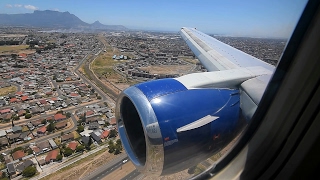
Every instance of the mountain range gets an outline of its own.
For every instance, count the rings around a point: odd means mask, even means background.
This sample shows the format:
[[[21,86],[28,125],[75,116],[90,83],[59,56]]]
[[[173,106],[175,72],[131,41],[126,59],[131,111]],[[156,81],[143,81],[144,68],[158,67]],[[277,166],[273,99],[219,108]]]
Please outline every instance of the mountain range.
[[[49,10],[41,11],[37,10],[32,13],[18,14],[0,14],[0,26],[22,26],[29,27],[52,28],[73,28],[90,29],[113,30],[129,30],[125,26],[119,25],[106,25],[102,24],[98,21],[93,22],[95,23],[90,24],[83,21],[75,15],[68,12],[61,12]]]

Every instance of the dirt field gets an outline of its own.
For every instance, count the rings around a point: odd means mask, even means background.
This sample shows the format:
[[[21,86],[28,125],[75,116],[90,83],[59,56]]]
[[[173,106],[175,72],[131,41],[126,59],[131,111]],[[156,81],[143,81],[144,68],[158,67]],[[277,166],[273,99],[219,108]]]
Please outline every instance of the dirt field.
[[[0,46],[0,55],[8,54],[17,53],[15,54],[20,53],[24,53],[28,54],[36,52],[34,51],[36,50],[32,50],[26,49],[30,46],[26,45],[14,45],[10,46]]]
[[[74,163],[72,168],[67,169],[62,172],[58,172],[45,177],[46,180],[57,180],[55,179],[64,180],[77,180],[98,168],[104,164],[108,163],[111,160],[115,157],[115,155],[108,153],[107,149],[105,149],[105,151],[100,154],[92,156],[93,155],[87,156],[90,157],[84,160],[86,161],[78,162]]]
[[[0,96],[8,95],[10,93],[15,93],[17,91],[17,87],[13,86],[9,86],[9,87],[0,88]]]

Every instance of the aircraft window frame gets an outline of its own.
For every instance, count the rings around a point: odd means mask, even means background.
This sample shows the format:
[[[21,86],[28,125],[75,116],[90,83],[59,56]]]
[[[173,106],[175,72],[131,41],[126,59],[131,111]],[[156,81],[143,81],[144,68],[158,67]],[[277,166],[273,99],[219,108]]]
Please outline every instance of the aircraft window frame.
[[[233,147],[230,152],[226,154],[224,158],[219,159],[217,163],[214,166],[200,174],[191,178],[192,179],[208,179],[212,177],[220,171],[230,163],[246,145],[259,127],[264,117],[269,109],[269,105],[271,104],[283,81],[288,71],[292,65],[292,60],[296,54],[301,42],[302,42],[306,33],[315,14],[316,13],[320,3],[319,1],[308,1],[306,5],[286,46],[275,70],[269,82],[258,106],[248,126],[244,129],[243,133],[236,144]]]

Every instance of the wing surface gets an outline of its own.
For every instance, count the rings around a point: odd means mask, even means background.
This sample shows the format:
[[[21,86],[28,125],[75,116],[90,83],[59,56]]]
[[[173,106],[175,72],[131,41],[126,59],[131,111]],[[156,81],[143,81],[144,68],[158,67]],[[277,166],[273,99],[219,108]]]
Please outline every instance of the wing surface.
[[[250,55],[245,53],[222,42],[210,36],[199,31],[194,28],[187,28],[183,27],[185,28],[181,28],[180,33],[182,37],[197,57],[202,63],[208,71],[226,70],[231,69],[235,69],[240,67],[245,68],[245,67],[260,66],[264,68],[273,72],[275,67]]]
[[[244,115],[247,119],[251,119],[257,107],[275,68],[274,66],[243,52],[193,28],[188,28],[184,27],[180,29],[180,34],[194,53],[204,66],[211,73],[207,74],[192,75],[193,79],[186,76],[177,79],[187,86],[193,87],[197,86],[200,88],[208,87],[227,86],[224,88],[239,87],[240,91],[240,107]],[[212,76],[211,78],[207,76]]]

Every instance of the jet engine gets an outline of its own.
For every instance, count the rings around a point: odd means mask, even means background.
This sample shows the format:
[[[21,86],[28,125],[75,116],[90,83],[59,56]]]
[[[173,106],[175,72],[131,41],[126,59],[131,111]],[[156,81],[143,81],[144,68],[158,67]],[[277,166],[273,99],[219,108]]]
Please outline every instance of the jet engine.
[[[125,149],[130,159],[139,171],[145,174],[161,175],[165,175],[177,172],[188,168],[210,157],[226,146],[234,136],[234,131],[239,119],[240,103],[239,90],[235,88],[188,88],[176,79],[162,79],[138,84],[125,89],[120,95],[117,101],[116,116],[119,134]]]

